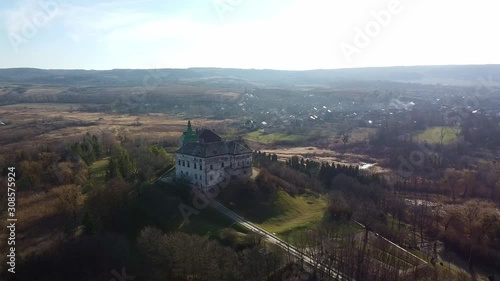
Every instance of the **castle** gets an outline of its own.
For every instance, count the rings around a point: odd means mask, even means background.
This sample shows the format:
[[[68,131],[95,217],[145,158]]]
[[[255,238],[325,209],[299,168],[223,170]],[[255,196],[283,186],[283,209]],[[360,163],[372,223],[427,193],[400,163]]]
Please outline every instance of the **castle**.
[[[239,140],[226,141],[212,131],[207,129],[192,131],[191,122],[188,121],[187,128],[179,140],[180,149],[176,151],[175,156],[176,167],[175,172],[177,178],[185,178],[194,186],[206,191],[210,188],[219,184],[227,184],[230,180],[239,179],[246,179],[252,175],[252,150],[245,146],[244,142]]]

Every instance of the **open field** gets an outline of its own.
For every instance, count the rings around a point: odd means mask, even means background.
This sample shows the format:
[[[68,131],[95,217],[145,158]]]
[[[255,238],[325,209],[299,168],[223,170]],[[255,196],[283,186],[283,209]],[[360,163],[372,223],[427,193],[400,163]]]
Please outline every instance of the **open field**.
[[[426,142],[434,144],[440,144],[442,139],[443,144],[448,144],[456,140],[460,132],[460,128],[452,127],[446,127],[443,126],[439,127],[433,127],[426,130],[421,133],[417,136],[417,140],[421,142]]]
[[[289,135],[281,133],[266,133],[265,134],[263,130],[259,130],[247,134],[243,137],[246,141],[247,140],[264,144],[271,144],[280,141],[297,141],[304,140],[306,137],[298,135]]]
[[[20,151],[31,147],[35,144],[41,146],[64,143],[69,143],[79,140],[86,133],[101,135],[105,133],[112,134],[119,138],[141,138],[160,143],[166,143],[172,146],[177,146],[177,140],[185,129],[187,120],[176,116],[170,116],[166,114],[146,114],[140,115],[85,112],[70,110],[71,104],[56,104],[52,103],[46,104],[37,103],[33,104],[19,104],[0,107],[0,119],[8,125],[0,126],[0,146],[0,154],[4,151]],[[192,123],[194,127],[218,128],[235,121],[231,120],[220,121],[205,119],[193,119]]]
[[[90,167],[90,180],[97,186],[104,186],[105,184],[107,171],[109,162],[109,158],[105,158],[94,162]]]

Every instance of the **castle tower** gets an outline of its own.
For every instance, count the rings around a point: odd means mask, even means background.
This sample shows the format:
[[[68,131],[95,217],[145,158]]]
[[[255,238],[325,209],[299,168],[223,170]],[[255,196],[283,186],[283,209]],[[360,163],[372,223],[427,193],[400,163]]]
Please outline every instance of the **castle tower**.
[[[187,128],[179,140],[179,147],[181,147],[185,144],[189,142],[196,142],[198,141],[198,137],[196,133],[192,129],[190,120],[188,120]]]

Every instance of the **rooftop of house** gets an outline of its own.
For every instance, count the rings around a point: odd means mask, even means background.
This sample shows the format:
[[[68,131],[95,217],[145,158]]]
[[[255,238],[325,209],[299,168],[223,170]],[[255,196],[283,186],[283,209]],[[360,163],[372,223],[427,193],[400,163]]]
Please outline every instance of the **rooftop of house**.
[[[212,131],[208,129],[202,129],[200,130],[196,130],[196,133],[200,142],[205,143],[219,142],[222,141],[222,138],[218,135]]]
[[[246,147],[243,142],[235,140],[230,141],[222,141],[205,143],[201,143],[195,142],[187,143],[182,147],[175,153],[194,156],[202,158],[206,158],[224,155],[239,155],[243,154],[252,153],[252,150]]]
[[[242,140],[238,140],[224,141],[219,135],[208,129],[202,129],[194,131],[192,130],[190,121],[188,121],[187,129],[186,130],[181,138],[183,145],[176,153],[195,156],[205,158],[223,155],[235,155],[252,153],[252,150],[248,148]]]

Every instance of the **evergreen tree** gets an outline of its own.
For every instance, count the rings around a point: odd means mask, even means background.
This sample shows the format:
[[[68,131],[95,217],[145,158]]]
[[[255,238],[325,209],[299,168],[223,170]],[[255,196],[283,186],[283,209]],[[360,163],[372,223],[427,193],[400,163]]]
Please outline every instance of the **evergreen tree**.
[[[119,178],[121,179],[122,177],[117,161],[115,158],[116,157],[111,157],[109,161],[106,178],[109,180],[115,178]]]
[[[125,148],[120,145],[115,145],[113,148],[112,155],[110,158],[108,169],[108,179],[116,178],[120,178],[129,179],[136,174],[136,169],[135,165],[128,152]]]
[[[90,235],[95,233],[96,231],[96,224],[94,220],[89,212],[86,212],[83,218],[83,221],[82,221],[84,229],[84,233]]]

